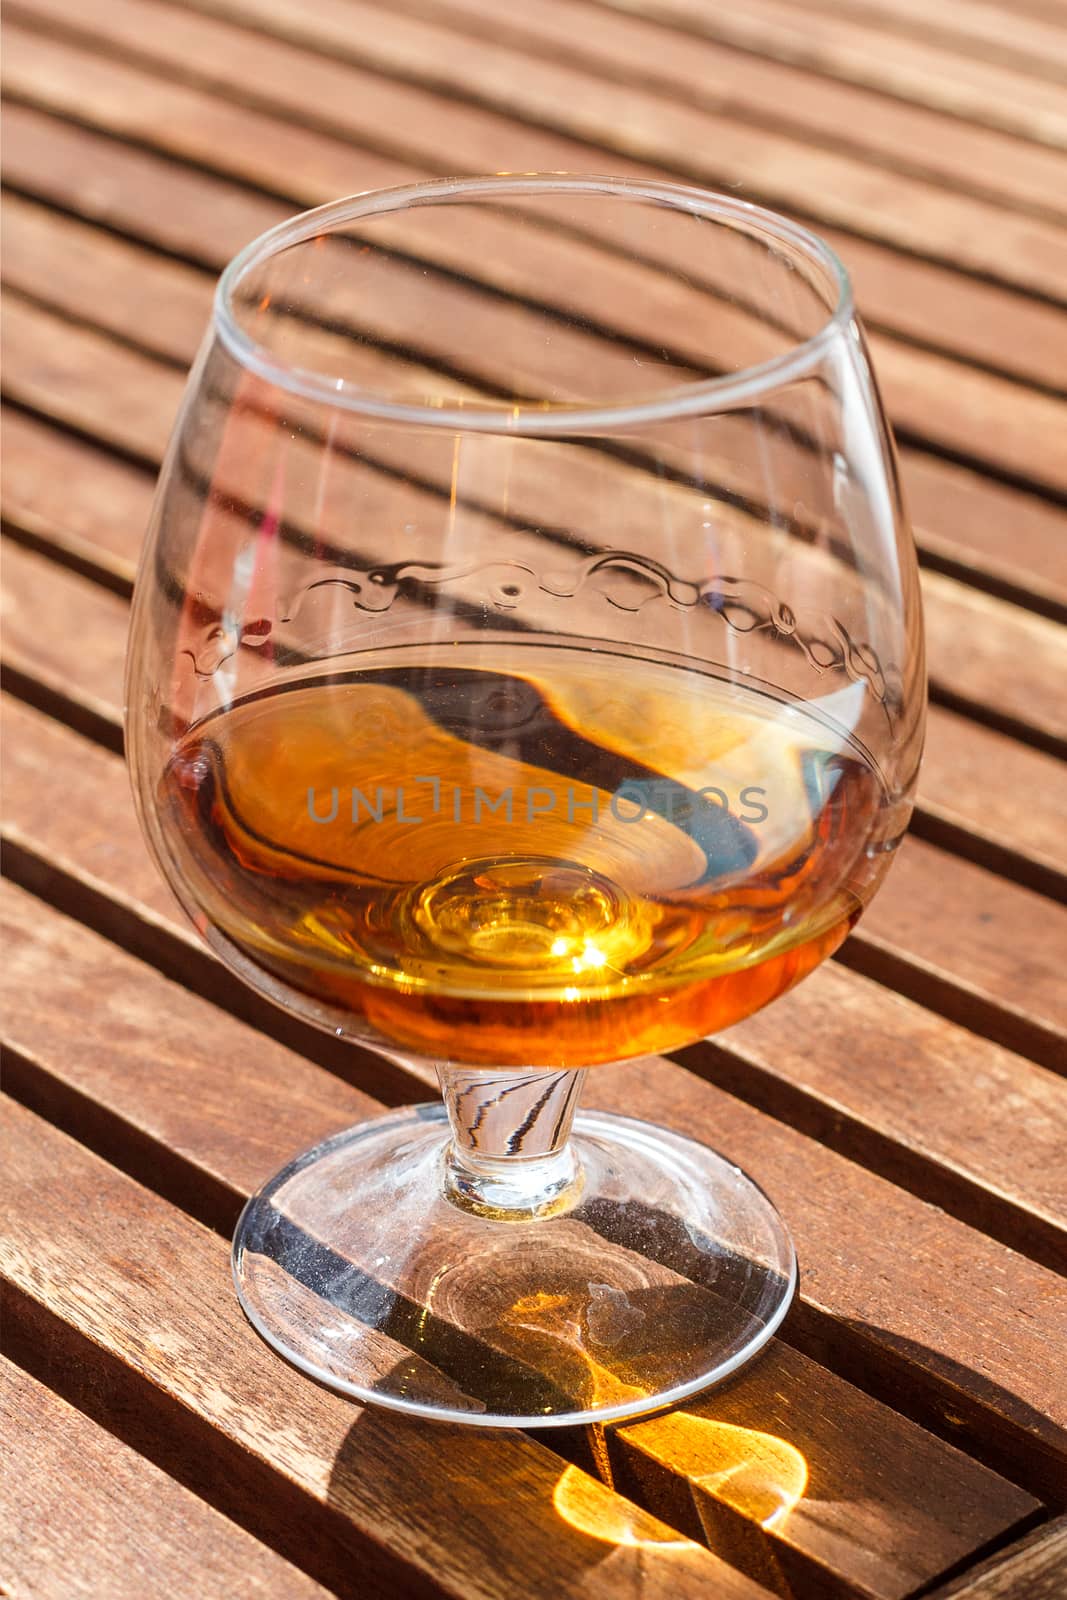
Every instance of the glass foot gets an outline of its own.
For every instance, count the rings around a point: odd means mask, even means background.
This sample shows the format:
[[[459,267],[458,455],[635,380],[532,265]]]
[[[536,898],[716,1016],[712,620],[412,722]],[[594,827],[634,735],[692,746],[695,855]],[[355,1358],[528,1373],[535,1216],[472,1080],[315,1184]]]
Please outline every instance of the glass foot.
[[[404,1109],[346,1131],[298,1157],[247,1203],[234,1236],[233,1267],[240,1302],[254,1327],[280,1354],[317,1380],[355,1397],[420,1416],[494,1426],[561,1426],[629,1417],[669,1405],[728,1376],[765,1344],[785,1316],[796,1285],[795,1252],[777,1212],[754,1182],[709,1148],[659,1127],[603,1112],[577,1112],[571,1147],[579,1169],[565,1202],[543,1215],[507,1220],[466,1205],[449,1183],[450,1131],[441,1103]]]

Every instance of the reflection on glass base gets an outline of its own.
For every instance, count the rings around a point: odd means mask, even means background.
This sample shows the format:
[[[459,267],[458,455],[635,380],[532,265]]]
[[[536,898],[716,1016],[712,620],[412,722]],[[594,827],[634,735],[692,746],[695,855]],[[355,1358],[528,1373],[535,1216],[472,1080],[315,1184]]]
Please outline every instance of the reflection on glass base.
[[[440,1103],[404,1109],[346,1131],[298,1157],[248,1202],[234,1235],[233,1268],[240,1301],[256,1330],[284,1357],[321,1382],[365,1401],[440,1420],[499,1426],[556,1426],[629,1417],[671,1404],[728,1376],[762,1347],[782,1321],[796,1287],[796,1258],[783,1224],[767,1198],[742,1172],[705,1146],[658,1127],[608,1113],[578,1112],[572,1144],[584,1176],[570,1208],[530,1220],[500,1220],[463,1209],[444,1192],[450,1127]]]

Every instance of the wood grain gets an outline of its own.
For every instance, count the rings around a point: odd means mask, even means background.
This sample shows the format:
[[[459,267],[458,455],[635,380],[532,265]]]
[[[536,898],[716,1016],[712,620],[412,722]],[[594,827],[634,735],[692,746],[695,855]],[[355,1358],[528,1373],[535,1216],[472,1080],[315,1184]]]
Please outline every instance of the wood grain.
[[[1009,1550],[1001,1553],[932,1594],[931,1600],[1062,1600],[1067,1576],[1067,1519],[1060,1517],[1050,1524],[1037,1528]]]
[[[909,37],[927,37],[958,52],[984,59],[1010,61],[1028,72],[1061,81],[1067,78],[1067,44],[1062,27],[1038,14],[1020,12],[1008,38],[998,7],[983,0],[944,0],[933,15],[919,0],[878,0],[873,5],[867,0],[821,0],[817,8],[831,15],[851,16],[874,23],[880,31],[894,31]]]
[[[1067,1175],[1061,1154],[1067,1146],[1067,1082],[963,1028],[953,1027],[903,995],[896,996],[831,962],[766,1011],[679,1053],[679,1059],[726,1089],[781,1116],[828,1147],[835,1148],[1056,1269],[1067,1265]],[[1067,1046],[1060,1036],[1059,1065],[1067,1070]]]
[[[819,1597],[912,1592],[923,1585],[928,1556],[940,1543],[937,1525],[943,1513],[920,1458],[880,1433],[865,1473],[855,1460],[864,1440],[873,1436],[862,1402],[852,1406],[846,1421],[816,1397],[822,1374],[780,1343],[721,1392],[666,1416],[619,1427],[608,1435],[607,1445],[616,1487],[626,1489],[681,1530],[699,1530],[715,1550],[742,1564],[749,1551],[747,1570],[781,1595],[793,1596],[809,1585]],[[913,1540],[887,1540],[878,1531],[881,1513],[864,1508],[858,1484],[873,1477],[884,1496],[888,1485],[911,1507]],[[761,1560],[754,1549],[751,1522],[759,1518],[778,1535]],[[955,1484],[953,1516],[968,1521],[975,1511],[965,1506]],[[842,1547],[850,1550],[847,1570],[841,1558]],[[849,1430],[847,1438],[838,1431],[842,1419]],[[803,1480],[803,1494],[790,1504]]]
[[[1058,952],[1067,947],[1067,910],[986,869],[951,856],[911,835],[903,842],[891,872],[862,918],[862,940],[849,940],[841,953],[846,962],[980,1033],[1057,1070],[1064,1070],[1067,1000]]]
[[[1067,774],[1064,763],[944,708],[931,707],[920,784],[920,808],[911,825],[924,839],[964,854],[995,871],[1002,872],[1045,893],[1067,898]]]
[[[24,545],[55,558],[128,598],[131,592],[142,538],[154,494],[154,475],[96,446],[62,431],[47,422],[8,406],[3,417],[5,468],[0,489],[0,508],[6,526]]]
[[[100,1600],[169,1600],[188,1593],[191,1573],[200,1592],[243,1600],[325,1600],[328,1592],[14,1365],[0,1359],[0,1420],[5,1436],[5,1502],[0,1525],[0,1571],[15,1593],[39,1600]]]
[[[902,1597],[1032,1511],[1033,1501],[794,1351],[778,1344],[738,1384],[611,1437],[615,1484],[630,1480],[646,1502],[649,1460],[658,1464],[649,1498],[668,1522],[720,1552],[732,1548],[735,1565],[766,1582],[777,1571],[790,1573],[790,1594],[822,1596],[829,1582],[843,1592]],[[66,918],[9,886],[0,889],[0,925],[15,935],[16,958],[0,982],[21,1004],[7,1032],[20,1066],[8,1075],[20,1099],[84,1136],[79,1107],[96,1108],[95,1147],[136,1174],[153,1172],[152,1184],[202,1214],[196,1184],[232,1195],[226,1225],[232,1226],[239,1198],[299,1147],[377,1109],[363,1097],[175,986]],[[233,1105],[256,1104],[255,1129],[234,1125]],[[720,1537],[718,1515],[734,1531],[736,1549]],[[88,993],[104,995],[104,1003],[85,1010]],[[915,1514],[918,1485],[930,1510]],[[785,1500],[802,1493],[790,1515]],[[175,1157],[186,1171],[174,1176]]]
[[[691,0],[548,0],[525,14],[482,0],[192,0],[184,7],[158,0],[11,0],[8,15],[7,205],[4,524],[18,544],[5,559],[4,653],[8,874],[0,893],[10,1146],[5,1339],[22,1369],[0,1362],[0,1412],[10,1431],[8,1520],[0,1519],[0,1587],[22,1594],[219,1594],[692,1596],[1052,1600],[1067,1575],[1067,1523],[1052,1522],[1007,1546],[1043,1512],[1067,1505],[1067,1397],[1058,1352],[1067,1345],[1067,1091],[1061,951],[1066,941],[1067,813],[1067,723],[1059,683],[1067,679],[1065,531],[1067,12],[1062,0],[1023,0],[1013,16],[982,0],[749,0],[738,10]],[[299,1144],[424,1092],[426,1065],[387,1061],[299,1023],[232,979],[188,927],[141,845],[118,755],[126,607],[158,462],[220,266],[244,241],[295,209],[355,189],[487,166],[692,177],[802,212],[850,262],[893,421],[922,558],[935,696],[914,837],[843,955],[773,1009],[675,1062],[643,1062],[592,1076],[589,1100],[704,1137],[748,1169],[780,1205],[802,1253],[802,1291],[780,1337],[732,1383],[666,1415],[560,1444],[578,1461],[596,1460],[610,1488],[529,1437],[424,1427],[350,1405],[302,1380],[253,1338],[234,1304],[222,1240],[244,1195]],[[572,241],[582,314],[634,336],[627,298],[667,328],[666,274],[625,259],[609,239]],[[536,250],[513,283],[491,225],[474,251],[487,283],[550,300],[560,292]],[[593,499],[577,493],[558,526],[581,528]],[[445,296],[433,325],[466,348]],[[454,360],[436,333],[422,360]]]
[[[658,1066],[655,1072],[630,1066],[595,1075],[591,1098],[621,1109],[701,1135],[754,1173],[784,1209],[790,1227],[802,1227],[809,1314],[803,1338],[821,1338],[822,1317],[834,1318],[834,1366],[851,1357],[867,1384],[887,1383],[894,1406],[907,1410],[918,1395],[924,1417],[962,1442],[1029,1486],[1059,1481],[1067,1454],[1067,1401],[1048,1370],[1061,1316],[1067,1315],[1067,1295],[1051,1274],[788,1128],[677,1068]],[[118,763],[101,751],[81,769],[77,814],[62,805],[71,767],[58,751],[70,733],[48,740],[41,726],[32,740],[9,738],[7,810],[10,835],[33,862],[32,886],[85,917],[125,895],[126,915],[108,929],[156,963],[167,913],[140,924],[132,884],[152,874],[132,825],[116,828],[115,817],[127,814],[125,777]],[[372,1056],[358,1069],[360,1083],[377,1094]],[[232,1007],[232,982],[218,986],[210,997]],[[1014,1305],[1026,1286],[1028,1317],[1020,1324]],[[841,1255],[841,1217],[850,1218],[850,1247]],[[28,751],[22,777],[12,767],[15,750]],[[910,1241],[906,1262],[894,1254],[896,1237]],[[172,957],[171,974],[189,981],[182,962]]]
[[[85,580],[53,568],[44,558],[12,548],[5,552],[4,584],[0,593],[0,616],[3,622],[3,639],[0,648],[5,684],[47,711],[60,707],[70,724],[116,751],[122,749],[122,687],[129,608],[121,598],[95,586],[90,590],[99,624],[90,645],[86,642],[83,606]]]
[[[877,336],[874,349],[890,404],[900,428],[932,437],[952,451],[989,452],[1011,470],[1057,485],[1058,451],[1042,447],[1045,436],[1063,430],[1062,404],[1048,395],[1032,393],[987,374]],[[373,132],[377,120],[339,67],[309,58],[293,60],[291,51],[191,17],[183,17],[150,34],[169,66],[199,60],[206,81],[245,96],[250,80],[259,85],[257,104],[270,111],[298,99],[303,106],[314,85],[321,123],[329,107],[335,108],[337,132]],[[100,16],[99,27],[112,29],[112,43],[140,22],[139,37],[145,38],[144,0],[114,0]],[[1046,337],[1052,341],[1047,354],[1057,367],[1061,387],[1067,318],[1049,316]],[[276,161],[274,184],[291,169],[297,182],[303,165],[299,149],[291,160]],[[427,139],[418,160],[440,171],[442,152]],[[150,122],[140,135],[155,141],[161,124]],[[351,129],[352,115],[369,117],[361,129]],[[84,83],[67,96],[71,105],[79,103],[71,96],[86,92]],[[548,165],[560,166],[560,156],[555,151]],[[74,0],[47,0],[51,4],[74,5]],[[96,68],[92,59],[86,63],[90,80]],[[218,152],[217,163],[229,160],[225,149]],[[412,167],[407,176],[420,176],[420,168]],[[1013,342],[1024,343],[1021,329]],[[1009,312],[1006,300],[999,319]],[[233,175],[247,175],[234,167]]]

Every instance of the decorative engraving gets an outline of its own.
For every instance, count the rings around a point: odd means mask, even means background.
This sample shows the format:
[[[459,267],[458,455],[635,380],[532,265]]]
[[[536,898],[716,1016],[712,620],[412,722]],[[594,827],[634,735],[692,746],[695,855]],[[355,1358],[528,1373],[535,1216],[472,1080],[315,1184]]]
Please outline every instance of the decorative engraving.
[[[410,562],[360,569],[350,568],[318,578],[299,590],[276,623],[260,617],[239,627],[228,617],[211,627],[197,656],[190,654],[197,677],[210,677],[242,647],[261,648],[277,626],[295,622],[312,594],[329,587],[346,590],[355,609],[369,613],[386,613],[406,586],[410,594],[476,579],[482,580],[489,603],[503,613],[514,612],[534,594],[570,600],[592,585],[617,610],[634,614],[653,603],[665,603],[681,611],[703,608],[718,615],[731,630],[743,634],[766,628],[796,644],[817,674],[843,670],[852,681],[863,681],[876,701],[892,716],[899,692],[871,645],[854,639],[836,619],[820,616],[804,627],[793,609],[756,581],[717,574],[698,583],[678,578],[655,560],[629,552],[604,552],[588,557],[569,572],[557,571],[539,574],[530,564],[515,560],[455,564]]]

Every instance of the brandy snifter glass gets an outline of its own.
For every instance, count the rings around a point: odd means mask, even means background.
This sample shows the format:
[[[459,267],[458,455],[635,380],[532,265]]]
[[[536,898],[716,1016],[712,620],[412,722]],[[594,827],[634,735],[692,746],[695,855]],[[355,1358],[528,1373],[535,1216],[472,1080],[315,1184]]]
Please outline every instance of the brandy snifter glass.
[[[249,245],[226,270],[164,467],[135,595],[128,674],[128,747],[140,819],[160,868],[211,947],[235,975],[299,1017],[439,1075],[442,1099],[358,1124],[295,1158],[248,1202],[234,1238],[234,1280],[248,1318],[277,1351],[327,1385],[401,1411],[498,1426],[606,1421],[661,1407],[724,1377],[760,1349],[783,1318],[797,1281],[791,1240],[769,1198],[728,1159],[680,1131],[577,1106],[586,1069],[646,1057],[648,1097],[678,1069],[657,1059],[770,1003],[837,949],[875,890],[907,825],[921,747],[925,693],[917,570],[886,425],[845,273],[829,248],[800,226],[739,200],[665,183],[527,175],[437,182],[346,199],[294,219]]]

